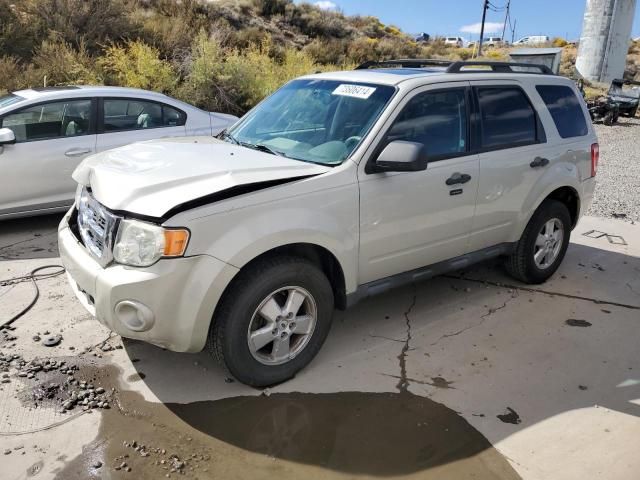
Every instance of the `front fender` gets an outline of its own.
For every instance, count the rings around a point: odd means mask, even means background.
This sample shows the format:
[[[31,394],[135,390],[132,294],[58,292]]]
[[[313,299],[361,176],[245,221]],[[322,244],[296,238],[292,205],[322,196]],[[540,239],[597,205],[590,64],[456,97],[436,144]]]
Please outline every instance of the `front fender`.
[[[213,256],[237,268],[241,268],[260,255],[276,248],[299,243],[316,245],[327,250],[337,259],[344,273],[347,293],[357,288],[357,267],[359,232],[358,223],[358,198],[356,185],[350,185],[328,191],[316,192],[296,198],[290,198],[231,210],[204,217],[193,219],[188,225],[191,232],[191,238],[186,254],[191,255],[204,254]]]

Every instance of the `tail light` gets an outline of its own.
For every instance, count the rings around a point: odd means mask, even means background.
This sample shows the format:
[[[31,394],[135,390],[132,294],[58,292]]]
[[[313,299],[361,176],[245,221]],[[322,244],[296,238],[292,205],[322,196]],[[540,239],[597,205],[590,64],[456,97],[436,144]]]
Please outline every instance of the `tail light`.
[[[595,143],[591,145],[591,177],[594,177],[596,175],[598,166],[599,158],[599,143]]]

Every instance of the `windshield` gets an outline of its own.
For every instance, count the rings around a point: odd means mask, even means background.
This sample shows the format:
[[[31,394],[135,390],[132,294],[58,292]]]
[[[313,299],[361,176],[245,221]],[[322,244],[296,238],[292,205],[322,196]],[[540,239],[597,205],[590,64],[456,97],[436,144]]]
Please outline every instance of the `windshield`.
[[[248,113],[246,117],[222,138],[249,147],[299,160],[329,165],[338,165],[347,159],[376,120],[395,91],[394,87],[377,85],[326,80],[295,80],[284,86]]]
[[[4,96],[0,96],[0,109],[19,102],[24,100],[24,98],[17,95],[11,94],[9,94]]]

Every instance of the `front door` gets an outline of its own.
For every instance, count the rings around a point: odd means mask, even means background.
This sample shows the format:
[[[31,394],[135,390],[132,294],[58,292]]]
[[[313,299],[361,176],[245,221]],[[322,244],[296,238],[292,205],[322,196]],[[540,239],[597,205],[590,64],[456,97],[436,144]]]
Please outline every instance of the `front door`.
[[[0,168],[2,183],[0,190],[0,214],[6,214],[72,205],[76,184],[70,176],[81,160],[95,151],[96,141],[92,99],[70,99],[50,102],[24,107],[17,111],[4,115],[0,121],[3,128],[9,128],[15,132],[16,144],[0,146]]]
[[[384,137],[368,162],[373,161],[382,148],[391,141],[400,140],[423,143],[429,163],[425,171],[394,173],[367,173],[362,165],[359,173],[360,195],[360,240],[359,283],[363,284],[386,277],[432,264],[467,253],[469,236],[473,219],[479,174],[478,155],[470,153],[469,136],[469,82],[453,82],[418,89],[407,96],[399,106],[396,114],[386,123]]]

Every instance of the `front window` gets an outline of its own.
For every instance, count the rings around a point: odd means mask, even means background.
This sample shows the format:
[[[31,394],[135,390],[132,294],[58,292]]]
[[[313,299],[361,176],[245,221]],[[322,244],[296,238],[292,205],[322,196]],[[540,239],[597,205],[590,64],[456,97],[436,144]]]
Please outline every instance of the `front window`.
[[[432,161],[458,156],[467,151],[467,124],[466,95],[464,87],[446,90],[430,91],[417,94],[410,100],[396,119],[393,125],[386,135],[382,145],[385,146],[392,141],[400,140],[419,143],[423,144],[428,158]]]
[[[83,135],[91,133],[92,111],[90,99],[53,102],[27,107],[14,113],[7,114],[2,120],[1,127],[11,129],[14,133],[17,142],[24,142]]]
[[[338,165],[348,158],[376,120],[396,90],[389,86],[327,80],[296,80],[284,86],[256,107],[235,127],[226,135],[226,139],[248,147],[260,149],[298,160],[329,165]]]

